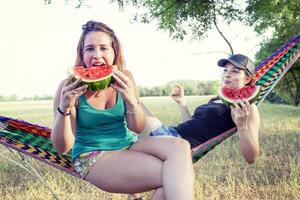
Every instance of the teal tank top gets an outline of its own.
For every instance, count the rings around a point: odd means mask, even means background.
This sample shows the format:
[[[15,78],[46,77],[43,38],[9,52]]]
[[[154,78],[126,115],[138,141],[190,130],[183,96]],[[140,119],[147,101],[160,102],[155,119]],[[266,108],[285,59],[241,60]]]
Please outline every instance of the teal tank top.
[[[138,140],[138,137],[132,132],[128,130],[126,121],[125,116],[125,107],[122,95],[118,92],[116,103],[114,107],[107,109],[97,109],[90,105],[84,95],[83,95],[78,98],[77,119],[76,134],[75,141],[74,145],[72,149],[72,158],[73,160],[83,153],[98,150],[116,150],[121,149],[129,145]]]

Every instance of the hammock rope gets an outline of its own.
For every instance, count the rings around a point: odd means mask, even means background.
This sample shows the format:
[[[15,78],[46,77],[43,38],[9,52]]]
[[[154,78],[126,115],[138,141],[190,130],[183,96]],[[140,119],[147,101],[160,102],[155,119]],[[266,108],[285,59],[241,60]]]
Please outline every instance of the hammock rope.
[[[62,171],[74,176],[79,177],[74,170],[70,153],[63,156],[59,155],[55,150],[50,140],[51,129],[37,124],[33,124],[19,119],[15,119],[3,116],[0,116],[0,144],[34,158]],[[280,80],[298,59],[300,56],[300,35],[298,35],[258,65],[254,77],[256,84],[261,86],[261,91],[256,103],[258,106],[262,102]],[[192,149],[193,162],[197,161],[205,155],[212,149],[236,132],[237,128],[232,128],[224,133]],[[36,176],[41,177],[41,176],[36,174]]]
[[[15,164],[21,168],[28,172],[39,181],[41,181],[44,186],[49,190],[55,200],[59,200],[58,196],[55,193],[52,189],[47,182],[39,172],[33,167],[31,165],[28,161],[21,153],[17,151],[19,154],[19,156],[16,156],[16,153],[11,149],[7,147],[7,149],[12,153],[9,155],[13,155],[16,159],[21,161],[21,163],[18,162],[13,159],[10,158],[0,153],[0,156],[11,162]]]

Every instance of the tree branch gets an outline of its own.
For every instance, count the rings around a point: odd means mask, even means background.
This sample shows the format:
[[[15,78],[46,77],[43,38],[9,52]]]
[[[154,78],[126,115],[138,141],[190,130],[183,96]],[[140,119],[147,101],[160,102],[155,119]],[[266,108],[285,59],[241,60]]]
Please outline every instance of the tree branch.
[[[230,43],[224,35],[220,30],[219,27],[218,27],[215,19],[213,19],[213,22],[217,30],[222,37],[225,41],[226,42],[230,49],[231,55],[235,54],[234,53],[232,45]]]
[[[231,55],[235,54],[234,53],[232,45],[230,43],[225,36],[221,31],[218,26],[216,20],[215,7],[214,0],[213,2],[213,23],[216,28],[218,32],[225,41],[229,47],[230,49]]]

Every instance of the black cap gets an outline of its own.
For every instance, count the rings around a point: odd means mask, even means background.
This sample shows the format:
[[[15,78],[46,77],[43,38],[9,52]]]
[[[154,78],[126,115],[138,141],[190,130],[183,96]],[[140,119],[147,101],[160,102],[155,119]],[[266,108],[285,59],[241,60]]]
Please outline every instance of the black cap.
[[[255,66],[252,60],[248,58],[248,57],[241,54],[235,54],[226,59],[220,59],[218,62],[218,66],[223,67],[225,66],[227,62],[229,62],[234,65],[238,68],[247,70],[251,75],[254,75],[255,71]]]

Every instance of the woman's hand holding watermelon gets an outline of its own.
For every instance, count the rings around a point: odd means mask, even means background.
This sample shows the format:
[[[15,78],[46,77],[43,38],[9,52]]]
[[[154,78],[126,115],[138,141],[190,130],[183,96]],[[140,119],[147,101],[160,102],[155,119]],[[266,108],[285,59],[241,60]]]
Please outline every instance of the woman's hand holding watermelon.
[[[75,105],[76,99],[85,92],[87,91],[87,85],[82,85],[84,86],[77,87],[81,81],[82,80],[78,79],[74,82],[72,82],[72,78],[74,77],[68,77],[64,82],[61,92],[60,104],[59,106],[62,111],[66,113],[70,111],[72,107],[76,106]]]
[[[246,101],[238,100],[232,104],[234,104],[234,108],[233,106],[229,106],[231,107],[231,111],[233,115],[233,120],[235,123],[238,129],[246,128],[247,126],[247,122],[250,114],[251,106],[249,102],[250,101]]]
[[[113,77],[115,82],[111,84],[111,87],[122,94],[124,101],[128,103],[133,106],[137,105],[138,103],[136,96],[135,86],[132,80],[123,72],[115,68],[113,71],[112,76]]]
[[[255,105],[250,105],[249,101],[245,100],[239,100],[234,102],[235,107],[231,106],[231,111],[233,115],[233,120],[235,123],[238,130],[238,134],[241,152],[246,161],[250,164],[254,163],[256,159],[259,154],[259,146],[258,135],[260,119],[259,118],[259,114]]]

